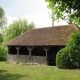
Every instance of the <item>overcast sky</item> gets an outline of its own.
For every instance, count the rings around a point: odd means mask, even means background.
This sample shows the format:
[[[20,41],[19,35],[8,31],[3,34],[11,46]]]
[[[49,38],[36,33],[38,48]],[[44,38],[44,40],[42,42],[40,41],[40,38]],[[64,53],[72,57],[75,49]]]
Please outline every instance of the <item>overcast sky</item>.
[[[51,9],[50,11],[47,7],[47,3],[45,3],[45,0],[0,0],[0,6],[4,9],[6,16],[8,20],[8,24],[9,24],[14,20],[18,19],[19,18],[26,18],[29,22],[33,21],[38,29],[39,26],[40,27],[45,27],[53,25],[52,24],[52,20],[50,19]],[[57,25],[62,25],[63,24],[62,20],[60,23],[55,22],[54,24]],[[66,24],[66,22],[63,23]]]

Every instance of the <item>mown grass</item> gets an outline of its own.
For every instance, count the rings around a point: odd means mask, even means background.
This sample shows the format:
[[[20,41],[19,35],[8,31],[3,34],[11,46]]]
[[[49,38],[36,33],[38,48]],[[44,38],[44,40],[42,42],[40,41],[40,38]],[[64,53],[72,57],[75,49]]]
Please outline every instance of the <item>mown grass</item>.
[[[58,69],[54,66],[43,66],[45,65],[38,66],[40,65],[36,66],[29,66],[16,64],[12,64],[4,62],[0,62],[0,80],[80,80],[80,70],[79,69],[75,70],[70,70],[66,69],[68,70]]]

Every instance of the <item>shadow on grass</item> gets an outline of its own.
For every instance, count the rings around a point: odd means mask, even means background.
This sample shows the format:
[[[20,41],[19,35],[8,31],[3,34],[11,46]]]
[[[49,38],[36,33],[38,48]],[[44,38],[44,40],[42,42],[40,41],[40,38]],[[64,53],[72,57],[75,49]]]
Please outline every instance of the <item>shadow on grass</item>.
[[[11,74],[9,73],[5,70],[0,70],[0,80],[19,80],[19,79],[24,77],[24,75],[18,74]]]

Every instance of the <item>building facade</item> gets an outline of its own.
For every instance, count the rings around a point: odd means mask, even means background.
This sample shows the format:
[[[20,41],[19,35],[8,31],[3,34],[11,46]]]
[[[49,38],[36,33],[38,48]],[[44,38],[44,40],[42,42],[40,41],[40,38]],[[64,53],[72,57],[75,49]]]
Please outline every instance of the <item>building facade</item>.
[[[8,46],[8,50],[7,54],[8,53],[7,57],[8,61],[26,62],[37,63],[42,64],[55,65],[56,61],[56,55],[59,50],[65,47],[70,36],[73,32],[77,32],[79,30],[75,25],[71,24],[67,25],[57,26],[53,26],[44,28],[40,28],[32,29],[15,38],[10,41],[7,43],[6,44],[7,48]]]

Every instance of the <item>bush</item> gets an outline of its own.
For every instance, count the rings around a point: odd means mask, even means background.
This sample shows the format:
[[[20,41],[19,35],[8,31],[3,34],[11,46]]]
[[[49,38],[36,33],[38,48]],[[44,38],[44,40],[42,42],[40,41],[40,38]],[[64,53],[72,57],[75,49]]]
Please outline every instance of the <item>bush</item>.
[[[69,54],[68,56],[69,52],[68,50],[70,49],[66,48],[64,48],[58,52],[56,58],[56,65],[58,68],[65,69],[70,68],[70,63]]]
[[[7,60],[7,56],[6,52],[7,54],[5,47],[1,45],[0,48],[0,61],[4,61]]]
[[[58,52],[56,58],[56,66],[59,68],[67,69],[65,68],[69,69],[74,68],[80,68],[80,32],[77,32],[72,34],[66,47]]]
[[[76,63],[73,58],[72,59],[70,53],[71,55],[71,53],[69,48],[67,47],[68,48],[64,48],[57,53],[56,58],[56,66],[61,69],[72,69],[77,67],[76,64]]]

